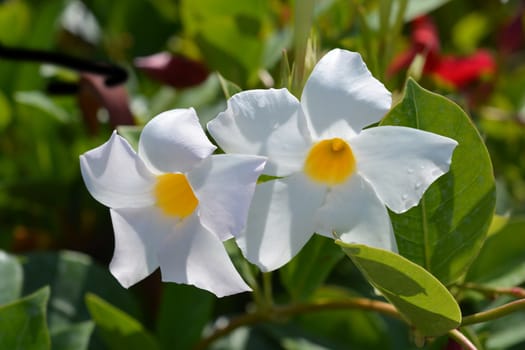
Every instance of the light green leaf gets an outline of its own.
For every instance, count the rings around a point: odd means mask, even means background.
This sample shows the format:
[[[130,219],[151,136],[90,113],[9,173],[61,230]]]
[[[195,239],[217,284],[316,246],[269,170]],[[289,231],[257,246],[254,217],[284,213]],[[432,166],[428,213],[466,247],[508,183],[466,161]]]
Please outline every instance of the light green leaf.
[[[88,293],[86,296],[86,303],[89,311],[105,343],[110,350],[154,350],[159,348],[155,338],[134,318],[105,301],[94,294]]]
[[[142,131],[143,127],[139,126],[131,125],[118,125],[117,128],[118,134],[124,138],[128,141],[135,151],[138,151],[138,147],[139,143],[140,135]]]
[[[334,240],[318,235],[314,235],[300,252],[290,262],[280,269],[280,276],[283,284],[294,300],[306,300],[326,279],[334,266],[344,255],[336,244],[334,244]]]
[[[470,268],[466,277],[466,281],[497,287],[513,287],[525,282],[525,218],[516,218],[507,223],[507,225],[487,239],[479,255]]]
[[[223,92],[226,99],[228,99],[238,92],[242,91],[242,90],[239,86],[232,82],[226,79],[221,75],[218,72],[217,75],[220,82],[221,88]]]
[[[8,1],[0,4],[0,43],[7,45],[13,45],[18,44],[30,28],[31,20],[31,13],[29,8],[24,1]]]
[[[215,296],[208,292],[191,286],[174,284],[164,284],[162,301],[159,309],[160,313],[158,317],[157,330],[159,340],[164,349],[190,349],[200,338],[204,327],[211,318],[214,306]]]
[[[95,325],[91,320],[79,323],[70,325],[56,330],[51,333],[51,341],[53,345],[53,350],[84,350],[88,349],[90,338]]]
[[[0,287],[0,306],[16,299],[21,295],[23,276],[23,271],[21,266],[16,257],[10,255],[0,250],[0,274],[1,278]]]
[[[45,287],[32,294],[8,304],[0,307],[0,349],[19,350],[50,350],[50,339],[46,323],[46,307],[50,292],[49,287]]]
[[[337,240],[345,252],[373,286],[382,293],[385,298],[393,304],[410,325],[414,327],[425,336],[436,336],[441,335],[458,326],[461,321],[461,311],[456,301],[446,288],[433,276],[420,266],[399,255],[392,252],[357,244],[346,244]]]
[[[388,113],[380,125],[394,125],[411,127],[450,137],[460,143],[454,152],[450,171],[438,179],[426,192],[418,206],[403,214],[390,213],[399,249],[400,254],[425,268],[446,285],[452,283],[461,277],[480,250],[493,216],[495,205],[495,182],[488,152],[478,132],[466,114],[455,104],[442,96],[430,92],[422,88],[410,78],[407,83],[405,95],[401,102]]]

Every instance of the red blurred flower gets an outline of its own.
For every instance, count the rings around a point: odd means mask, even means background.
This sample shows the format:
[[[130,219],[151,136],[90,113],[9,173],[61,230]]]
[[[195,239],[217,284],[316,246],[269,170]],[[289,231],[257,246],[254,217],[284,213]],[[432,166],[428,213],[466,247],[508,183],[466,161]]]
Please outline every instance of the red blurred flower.
[[[143,57],[139,57],[134,60],[134,66],[143,71],[151,78],[176,88],[185,88],[194,86],[203,82],[209,76],[209,71],[203,63],[190,59],[180,55],[173,55],[167,52],[163,52],[152,55]]]
[[[493,57],[487,50],[479,50],[468,56],[441,55],[439,36],[432,20],[427,16],[421,16],[412,22],[411,46],[409,50],[395,57],[387,70],[387,75],[392,75],[409,66],[418,54],[425,56],[425,63],[423,69],[423,74],[430,76],[440,84],[451,88],[462,89],[473,83],[481,81],[495,73],[496,69],[496,65]]]

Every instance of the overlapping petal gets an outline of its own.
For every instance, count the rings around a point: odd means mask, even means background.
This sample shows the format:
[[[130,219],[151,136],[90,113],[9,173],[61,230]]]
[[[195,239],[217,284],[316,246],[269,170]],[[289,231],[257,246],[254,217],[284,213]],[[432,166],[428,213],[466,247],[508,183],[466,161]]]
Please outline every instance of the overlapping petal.
[[[383,126],[364,130],[350,141],[358,166],[358,171],[373,187],[379,198],[394,212],[401,213],[418,204],[424,192],[434,181],[449,170],[453,151],[458,143],[454,140],[446,137],[416,129],[393,126]]]
[[[315,229],[314,213],[321,206],[327,188],[315,185],[300,173],[281,179],[274,180],[257,185],[248,217],[246,229],[237,241],[245,257],[251,262],[258,265],[264,271],[269,271],[277,269],[289,261],[304,245],[312,235]]]
[[[238,235],[245,226],[249,206],[255,187],[256,182],[264,167],[266,158],[253,156],[239,155],[216,155],[208,158],[187,174],[189,180],[199,200],[199,215],[203,225],[222,240],[230,238],[234,235]]]
[[[335,137],[348,138],[357,133],[364,127],[380,120],[391,106],[391,95],[384,85],[373,77],[358,53],[338,49],[334,49],[327,53],[317,64],[311,74],[304,88],[301,99],[301,103],[312,132],[317,139],[322,139]]]
[[[217,236],[210,232],[200,224],[197,215],[193,215],[178,225],[173,233],[168,236],[159,252],[159,259],[163,281],[190,284],[209,291],[220,297],[252,290],[242,279],[233,265],[222,243]]]
[[[151,169],[157,173],[187,172],[201,161],[213,153],[216,148],[206,137],[199,122],[195,111],[192,107],[188,109],[176,109],[164,112],[158,115],[146,124],[141,134],[139,142],[139,154],[144,161]]]
[[[328,194],[324,204],[317,213],[317,233],[333,238],[333,230],[342,241],[349,243],[358,243],[393,251],[397,251],[397,246],[388,212],[382,201],[378,197],[371,185],[358,174],[354,174],[350,180],[342,185],[333,187]]]
[[[126,140],[121,137],[114,132],[109,140],[102,145],[81,155],[80,160],[81,173],[86,186],[90,193],[96,200],[109,207],[115,208],[148,206],[154,203],[152,192],[155,181],[155,177],[148,169]]]
[[[305,153],[310,143],[310,139],[304,122],[299,101],[285,89],[270,89],[268,90],[253,90],[241,92],[231,97],[228,101],[228,108],[213,120],[208,123],[207,127],[209,132],[225,152],[232,153],[253,154],[267,156],[272,154],[265,170],[266,174],[278,176],[289,175],[292,169],[300,169],[303,159],[296,156]]]
[[[114,230],[115,240],[115,248],[113,257],[110,266],[110,271],[123,287],[127,288],[143,279],[152,273],[159,265],[157,254],[158,247],[162,245],[162,239],[166,236],[173,230],[174,222],[163,217],[155,207],[149,207],[145,208],[135,208],[111,209],[111,216]]]

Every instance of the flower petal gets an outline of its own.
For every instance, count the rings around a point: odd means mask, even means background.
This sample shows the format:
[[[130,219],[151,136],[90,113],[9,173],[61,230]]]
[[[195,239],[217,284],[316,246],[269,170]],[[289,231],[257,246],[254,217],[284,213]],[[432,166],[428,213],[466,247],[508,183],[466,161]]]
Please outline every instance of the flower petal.
[[[453,139],[417,129],[395,126],[381,126],[364,130],[350,141],[357,162],[358,172],[370,183],[381,200],[394,212],[401,213],[418,204],[426,189],[438,178],[449,170],[453,151],[458,143]]]
[[[327,53],[315,66],[304,88],[301,99],[301,103],[311,129],[317,139],[323,139],[335,137],[347,138],[357,133],[364,127],[378,121],[388,110],[391,106],[391,95],[384,85],[373,77],[358,53],[338,49],[334,49]]]
[[[237,242],[246,258],[251,262],[258,265],[264,271],[272,271],[284,265],[296,255],[312,235],[315,229],[314,218],[316,210],[321,206],[326,192],[326,188],[312,183],[303,174],[294,174],[292,176],[267,182],[257,185],[251,207],[249,212],[246,230],[238,237]]]
[[[166,236],[172,230],[174,225],[173,221],[165,219],[155,207],[149,207],[145,208],[136,208],[112,209],[111,214],[115,238],[115,248],[113,257],[110,266],[110,271],[123,287],[127,288],[143,279],[152,273],[159,265],[157,258],[157,249],[161,245],[162,237]]]
[[[112,208],[133,207],[142,207],[154,204],[153,189],[156,180],[126,140],[114,132],[109,140],[101,146],[87,152],[80,156],[80,164],[82,176],[88,190],[95,199],[105,205]]]
[[[304,157],[311,143],[298,100],[285,89],[270,89],[268,90],[251,90],[238,93],[228,100],[228,108],[207,124],[208,130],[218,144],[225,152],[269,156],[269,160],[263,173],[276,176],[287,175],[302,168]]]
[[[239,233],[245,226],[249,207],[255,188],[256,182],[264,167],[266,158],[262,157],[245,155],[217,155],[210,157],[187,174],[189,181],[199,200],[199,215],[203,225],[222,240],[226,240]]]
[[[168,237],[159,252],[159,258],[163,281],[190,284],[209,291],[220,297],[252,290],[245,283],[233,265],[221,241],[216,236],[201,225],[197,215],[192,215],[178,225],[174,234]]]
[[[146,164],[156,172],[161,173],[186,172],[214,152],[216,148],[207,138],[198,120],[197,114],[193,108],[186,109],[176,109],[164,112],[151,119],[145,126],[141,134],[139,142],[139,154],[144,160]]]
[[[390,219],[386,208],[367,181],[355,173],[350,180],[344,184],[333,188],[327,196],[325,204],[321,207],[316,216],[318,225],[317,233],[333,238],[333,230],[342,241],[348,243],[358,243],[397,252],[397,246]]]

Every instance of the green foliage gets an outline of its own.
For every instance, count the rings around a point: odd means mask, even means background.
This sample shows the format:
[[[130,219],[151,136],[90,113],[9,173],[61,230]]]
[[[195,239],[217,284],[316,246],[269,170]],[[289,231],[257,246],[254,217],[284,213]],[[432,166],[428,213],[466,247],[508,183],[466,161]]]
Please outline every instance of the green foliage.
[[[404,98],[386,116],[380,125],[393,125],[406,126],[428,131],[455,139],[459,144],[454,152],[450,171],[438,179],[425,193],[419,205],[403,214],[390,213],[401,255],[422,266],[437,277],[445,285],[452,283],[460,278],[477,255],[483,242],[492,219],[495,205],[495,183],[490,158],[483,142],[476,129],[465,113],[454,103],[439,95],[429,92],[410,79],[407,83]]]
[[[94,294],[89,293],[86,297],[86,303],[92,318],[105,343],[110,350],[120,350],[149,349],[154,350],[159,348],[155,338],[135,319]]]
[[[0,306],[0,349],[21,350],[31,349],[32,350],[50,350],[50,339],[46,323],[46,307],[50,292],[48,287],[44,287],[34,293],[23,298],[2,306]]]
[[[2,276],[2,282],[0,285],[0,306],[16,299],[21,295],[23,276],[23,271],[21,266],[16,257],[8,254],[0,250],[0,276]]]
[[[296,257],[282,268],[280,270],[281,281],[294,300],[306,300],[322,285],[335,265],[343,256],[342,252],[333,242],[333,240],[318,235],[314,235]]]
[[[382,295],[394,305],[406,320],[422,334],[426,336],[434,336],[441,335],[452,329],[456,328],[461,323],[461,313],[457,302],[447,289],[432,275],[418,265],[392,252],[357,244],[348,244],[338,241],[346,253],[374,287],[380,291]]]
[[[94,329],[94,324],[91,320],[62,327],[55,330],[51,333],[51,342],[53,346],[53,350],[84,350],[88,349],[91,336]]]

